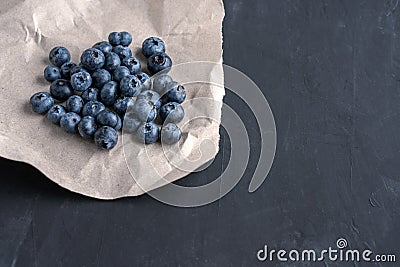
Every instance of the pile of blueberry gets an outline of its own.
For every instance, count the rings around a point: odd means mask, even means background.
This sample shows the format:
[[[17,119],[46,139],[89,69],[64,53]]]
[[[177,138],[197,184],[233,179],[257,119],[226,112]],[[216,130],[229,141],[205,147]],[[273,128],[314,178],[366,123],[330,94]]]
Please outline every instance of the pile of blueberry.
[[[49,54],[49,59],[52,64],[44,69],[44,78],[51,83],[50,92],[40,92],[33,95],[30,99],[30,106],[33,111],[40,114],[47,113],[47,117],[53,124],[59,124],[67,133],[79,133],[83,138],[94,140],[96,146],[109,150],[115,147],[118,141],[118,132],[124,124],[124,130],[129,133],[135,133],[138,140],[146,144],[156,143],[159,139],[163,143],[170,145],[176,143],[180,140],[182,133],[177,124],[184,118],[184,110],[180,104],[185,100],[186,96],[185,88],[165,73],[172,67],[172,60],[165,52],[165,43],[157,37],[151,37],[145,40],[142,45],[142,53],[147,59],[147,71],[152,75],[164,70],[163,74],[159,75],[153,80],[142,70],[140,61],[134,57],[131,50],[128,46],[132,43],[132,36],[127,32],[112,32],[108,38],[108,42],[104,41],[97,43],[91,48],[85,50],[81,56],[79,65],[72,63],[69,51],[63,47],[54,47]],[[161,130],[157,124],[162,125]],[[60,103],[65,101],[65,106]]]

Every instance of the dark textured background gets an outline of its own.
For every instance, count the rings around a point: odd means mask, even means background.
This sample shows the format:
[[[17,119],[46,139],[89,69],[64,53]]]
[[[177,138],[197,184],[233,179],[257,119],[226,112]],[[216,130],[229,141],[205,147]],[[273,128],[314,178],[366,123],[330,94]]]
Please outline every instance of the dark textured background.
[[[252,142],[251,164],[237,187],[223,199],[204,207],[189,209],[171,207],[160,203],[147,196],[107,202],[86,198],[58,187],[32,167],[4,159],[0,160],[1,175],[0,188],[0,266],[233,266],[276,265],[257,262],[255,254],[265,243],[274,248],[296,249],[313,248],[319,250],[335,245],[336,239],[342,237],[347,239],[351,248],[370,249],[378,253],[396,253],[400,261],[400,87],[400,19],[399,1],[337,1],[225,0],[226,16],[224,23],[224,61],[249,75],[261,88],[269,101],[276,119],[278,138],[277,152],[274,164],[268,178],[259,190],[250,195],[247,190],[259,153],[259,136],[251,113],[238,98],[230,94],[224,100],[237,110],[246,121]],[[185,184],[201,184],[219,174],[229,160],[229,140],[222,129],[221,150],[214,164],[204,172],[191,175],[178,183]],[[324,262],[312,266],[353,266],[353,264]],[[389,263],[369,266],[397,266]],[[308,266],[303,263],[290,266]]]

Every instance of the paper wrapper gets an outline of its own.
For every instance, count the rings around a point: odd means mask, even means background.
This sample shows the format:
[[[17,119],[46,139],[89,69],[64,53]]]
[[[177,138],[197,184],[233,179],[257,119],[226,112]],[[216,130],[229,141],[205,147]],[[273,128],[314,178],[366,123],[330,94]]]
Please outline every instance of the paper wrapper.
[[[49,91],[49,84],[43,79],[43,70],[48,63],[48,54],[52,47],[59,45],[66,46],[70,50],[73,62],[79,62],[79,56],[84,50],[100,40],[106,40],[109,32],[128,30],[133,36],[132,50],[139,56],[139,49],[143,40],[150,36],[159,36],[166,42],[168,52],[175,64],[196,61],[222,62],[222,22],[224,14],[222,0],[167,0],[159,1],[137,0],[133,1],[125,0],[114,1],[62,0],[45,1],[35,0],[12,0],[0,2],[0,86],[1,90],[0,105],[0,146],[1,156],[33,165],[49,178],[61,186],[84,195],[102,199],[111,199],[138,195],[183,177],[215,157],[218,150],[219,128],[224,88],[207,84],[190,84],[186,86],[188,97],[185,103],[186,121],[182,122],[183,137],[179,145],[181,153],[170,158],[160,144],[146,146],[136,143],[132,135],[124,133],[119,139],[118,145],[111,151],[100,150],[92,143],[76,135],[67,134],[58,126],[51,124],[46,117],[33,113],[29,107],[29,97],[37,91]],[[222,66],[202,71],[206,78],[215,83],[223,84]],[[205,97],[215,101],[206,106],[199,101],[192,101],[198,97]],[[196,117],[196,114],[204,114],[212,118],[188,122],[188,118]],[[191,162],[180,168],[179,163],[186,158]],[[174,80],[186,79],[173,72]],[[204,140],[212,141],[204,147]],[[144,58],[139,57],[143,63]]]

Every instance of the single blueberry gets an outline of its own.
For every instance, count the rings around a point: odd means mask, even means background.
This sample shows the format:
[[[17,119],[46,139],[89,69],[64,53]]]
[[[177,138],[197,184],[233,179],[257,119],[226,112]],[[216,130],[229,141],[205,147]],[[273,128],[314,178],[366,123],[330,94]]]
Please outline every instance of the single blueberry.
[[[121,65],[121,61],[119,57],[116,53],[110,52],[112,53],[107,54],[106,56],[104,68],[105,69],[110,72],[110,73],[115,71]]]
[[[83,99],[80,96],[76,95],[72,95],[74,96],[69,97],[67,101],[66,102],[66,107],[69,112],[73,112],[79,114],[81,114],[84,104],[84,103]]]
[[[95,44],[94,44],[92,48],[98,49],[99,50],[105,55],[110,54],[108,53],[112,52],[112,45],[108,42],[104,41],[100,41],[102,42],[99,42]]]
[[[65,63],[69,62],[71,58],[70,53],[65,47],[57,46],[52,49],[49,54],[49,59],[52,64],[58,67],[60,67]]]
[[[118,135],[117,131],[113,128],[108,126],[102,126],[95,132],[94,139],[96,145],[101,148],[109,150],[115,147],[118,142]]]
[[[113,76],[113,80],[117,82],[119,82],[125,77],[129,75],[131,75],[129,69],[127,67],[123,66],[120,66],[114,71]]]
[[[120,33],[121,38],[120,43],[121,45],[125,46],[129,46],[132,42],[132,35],[129,33],[125,31],[124,31]]]
[[[120,81],[120,94],[123,96],[131,97],[135,96],[140,92],[142,83],[141,82],[136,76],[132,75],[129,75],[125,77]]]
[[[133,56],[131,57],[127,57],[123,59],[123,65],[127,67],[130,71],[131,74],[136,74],[140,72],[141,68],[141,64],[139,60]]]
[[[61,79],[61,73],[59,68],[55,66],[47,66],[44,71],[44,77],[48,82],[52,82],[56,80]]]
[[[123,121],[123,131],[127,132],[128,133],[136,133],[139,127],[143,122],[138,119],[134,113],[126,113],[126,114]]]
[[[120,58],[122,62],[123,60],[123,59],[128,57],[128,58],[132,56],[132,52],[130,48],[125,46],[119,45],[114,47],[113,48],[113,52],[116,53]]]
[[[47,117],[53,124],[59,124],[62,116],[65,114],[66,114],[66,109],[61,105],[53,105],[48,112]]]
[[[160,95],[164,95],[164,94],[166,91],[166,85],[174,81],[173,80],[168,74],[161,74],[154,79],[153,84],[153,90],[160,94]]]
[[[142,91],[137,97],[137,99],[144,99],[153,102],[157,110],[160,109],[162,102],[162,101],[159,94],[157,92],[150,90],[144,90],[146,91]]]
[[[133,109],[133,111],[138,119],[144,122],[148,122],[152,121],[156,118],[157,114],[157,110],[153,102],[149,101],[145,99],[137,99],[134,104]]]
[[[140,142],[147,144],[151,144],[157,142],[159,138],[159,129],[157,125],[151,122],[147,122],[149,123],[144,123],[141,125],[139,127],[137,131],[137,137]]]
[[[147,67],[150,73],[153,75],[161,71],[166,70],[172,67],[172,61],[170,57],[167,54],[163,53],[157,53],[159,54],[154,54],[148,58],[147,65]]]
[[[71,70],[76,67],[77,67],[77,64],[76,64],[72,62],[67,62],[62,65],[60,69],[62,77],[65,79],[70,79],[71,75]]]
[[[90,48],[86,50],[85,50],[81,56],[81,62],[84,68],[94,71],[94,70],[99,69],[103,67],[105,63],[105,57],[103,53],[99,50],[95,48]]]
[[[109,34],[108,38],[109,42],[112,46],[116,46],[121,44],[121,33],[119,32],[113,32]]]
[[[86,139],[93,139],[95,133],[98,128],[94,117],[88,116],[84,116],[86,117],[83,117],[78,125],[78,131],[81,136]]]
[[[152,82],[150,78],[146,73],[142,72],[141,72],[134,75],[141,81],[142,85],[141,90],[150,90],[152,86]]]
[[[92,80],[92,84],[97,88],[102,88],[106,83],[110,82],[112,78],[110,73],[107,70],[103,69],[99,69],[95,71],[94,71],[92,75],[91,74]]]
[[[79,65],[74,67],[73,67],[70,72],[70,74],[71,76],[77,73],[81,72],[85,72],[89,73],[90,72],[83,67],[84,66]]]
[[[92,78],[90,74],[87,72],[84,71],[73,74],[71,77],[71,84],[74,90],[81,92],[85,91],[87,89],[91,86],[92,82]]]
[[[84,102],[86,103],[93,100],[97,101],[98,99],[99,90],[96,88],[89,88],[83,92],[81,96]]]
[[[83,116],[87,116],[96,117],[101,111],[105,110],[105,108],[104,104],[98,101],[88,101],[84,106],[82,110],[82,114]]]
[[[133,105],[134,103],[133,99],[130,97],[121,97],[116,100],[113,107],[114,109],[119,115],[123,116],[126,112],[127,109],[129,105]]]
[[[184,110],[182,106],[178,103],[174,102],[171,102],[164,105],[160,108],[160,113],[159,113],[162,120],[167,122],[176,123],[180,122],[184,117]]]
[[[151,38],[147,38],[142,44],[142,51],[143,55],[147,58],[157,53],[162,53],[166,50],[164,42],[159,38],[155,37],[149,37]]]
[[[160,137],[161,135],[161,143],[164,144],[171,145],[177,143],[181,139],[182,135],[182,133],[180,129],[176,124],[172,123],[167,123],[169,124],[162,126]]]
[[[117,126],[118,122],[118,118],[119,116],[114,112],[110,110],[106,109],[102,111],[96,116],[96,121],[98,125],[105,126],[109,126],[113,128],[114,128]]]
[[[116,82],[112,81],[107,83],[103,86],[103,87],[100,92],[100,98],[103,103],[107,106],[113,106],[115,101],[117,98],[118,85]]]
[[[50,87],[50,93],[54,99],[55,99],[62,102],[66,101],[69,97],[73,95],[73,89],[70,82],[66,80],[60,79],[53,82]]]
[[[68,112],[61,117],[60,121],[60,125],[63,130],[69,133],[77,133],[78,129],[78,127],[77,127],[81,120],[81,117],[77,114],[73,112]]]
[[[166,92],[163,97],[165,100],[165,102],[172,102],[183,103],[186,98],[186,92],[184,87],[177,82],[174,82],[167,84],[166,88],[167,88]]]
[[[33,112],[41,114],[46,113],[54,104],[54,100],[50,93],[46,92],[38,92],[31,96],[30,101],[30,106]]]

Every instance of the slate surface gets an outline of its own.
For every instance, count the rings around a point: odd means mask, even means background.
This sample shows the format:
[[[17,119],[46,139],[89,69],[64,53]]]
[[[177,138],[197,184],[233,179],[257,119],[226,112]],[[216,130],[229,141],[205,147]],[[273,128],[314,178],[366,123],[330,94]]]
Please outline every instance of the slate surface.
[[[321,262],[312,264],[304,262],[296,263],[258,262],[255,253],[266,244],[272,249],[313,249],[320,250],[334,247],[338,238],[345,238],[352,249],[370,249],[376,253],[396,254],[400,261],[400,134],[400,39],[400,10],[398,1],[262,1],[225,0],[226,15],[224,26],[224,61],[247,74],[259,85],[268,99],[275,116],[278,138],[277,152],[274,164],[268,178],[259,190],[251,194],[247,190],[259,153],[260,138],[251,112],[237,96],[228,93],[225,102],[237,110],[246,123],[251,140],[251,159],[246,174],[232,192],[222,199],[205,207],[190,209],[170,207],[145,196],[108,202],[89,199],[69,192],[55,185],[33,168],[24,164],[1,159],[0,204],[0,266],[268,266],[366,266],[365,263]],[[194,185],[203,184],[217,177],[229,160],[229,139],[222,129],[221,150],[212,166],[205,171],[191,175],[178,184]],[[399,266],[393,263],[375,263],[367,266]]]

